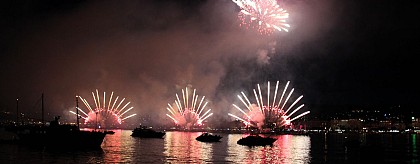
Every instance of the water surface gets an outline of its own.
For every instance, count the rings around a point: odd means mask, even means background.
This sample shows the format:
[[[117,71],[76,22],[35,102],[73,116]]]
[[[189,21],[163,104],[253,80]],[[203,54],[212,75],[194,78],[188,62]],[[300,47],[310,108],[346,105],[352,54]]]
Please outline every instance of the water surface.
[[[163,139],[149,138],[139,138],[131,137],[131,130],[115,130],[115,134],[106,136],[100,150],[78,151],[51,151],[40,148],[36,148],[19,145],[7,144],[0,144],[0,163],[285,163],[283,164],[317,163],[418,163],[419,152],[418,150],[420,137],[415,134],[348,134],[324,133],[308,135],[282,135],[272,136],[278,139],[272,146],[263,146],[251,147],[239,145],[236,142],[241,138],[247,136],[244,134],[231,134],[215,133],[222,136],[221,142],[211,143],[207,143],[196,141],[195,138],[199,136],[202,132],[177,132],[175,131],[167,132]],[[361,141],[359,142],[348,142],[350,141]]]

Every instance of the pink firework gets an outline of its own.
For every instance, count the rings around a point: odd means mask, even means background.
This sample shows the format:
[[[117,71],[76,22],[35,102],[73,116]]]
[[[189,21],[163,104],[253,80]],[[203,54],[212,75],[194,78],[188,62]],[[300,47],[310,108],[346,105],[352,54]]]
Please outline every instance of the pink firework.
[[[300,109],[304,107],[304,104],[297,107],[295,107],[303,97],[303,95],[299,96],[292,104],[288,102],[295,89],[293,88],[287,93],[286,93],[290,82],[287,83],[281,95],[278,92],[279,81],[278,80],[275,88],[273,97],[271,97],[270,92],[270,82],[268,82],[267,89],[267,94],[264,101],[260,86],[258,83],[258,94],[256,89],[253,89],[256,103],[252,103],[243,92],[241,92],[242,96],[238,95],[238,97],[245,107],[246,108],[241,108],[233,103],[234,107],[242,113],[243,117],[240,117],[230,113],[227,114],[243,122],[247,126],[251,126],[259,128],[278,128],[286,125],[290,125],[291,122],[305,115],[310,113],[310,111],[307,111],[300,114],[296,114]]]
[[[129,102],[125,103],[125,98],[119,100],[119,95],[113,100],[114,92],[111,93],[109,98],[106,97],[106,92],[103,93],[103,96],[98,94],[100,93],[96,89],[96,94],[92,91],[92,95],[94,102],[95,106],[91,105],[95,108],[92,108],[88,101],[80,96],[77,96],[84,104],[88,111],[86,112],[82,109],[78,107],[79,116],[85,120],[85,123],[93,123],[97,122],[102,125],[106,123],[108,118],[113,118],[114,122],[116,121],[120,124],[126,119],[131,118],[137,114],[133,114],[125,116],[127,112],[134,108],[132,107],[126,107],[131,103]],[[71,113],[76,114],[74,111],[70,111]]]
[[[286,10],[285,10],[278,5],[276,0],[231,0],[241,8],[241,10],[238,14],[238,17],[241,21],[241,26],[247,28],[251,28],[256,29],[259,33],[264,34],[270,34],[276,31],[284,31],[288,32],[290,25],[286,23],[286,19],[287,19],[289,15]]]
[[[178,95],[177,93],[176,96],[176,100],[175,100],[173,105],[172,105],[168,103],[168,105],[167,110],[171,113],[166,115],[173,120],[175,124],[182,126],[187,129],[189,129],[195,126],[200,126],[202,125],[204,120],[205,120],[212,115],[214,114],[212,113],[208,113],[212,110],[210,109],[206,110],[206,106],[207,106],[208,102],[203,103],[205,96],[202,97],[199,103],[198,102],[198,95],[196,95],[196,89],[194,89],[192,95],[191,94],[188,89],[189,88],[185,88],[185,92],[183,88],[182,91],[182,103]],[[190,94],[193,97],[189,97]]]

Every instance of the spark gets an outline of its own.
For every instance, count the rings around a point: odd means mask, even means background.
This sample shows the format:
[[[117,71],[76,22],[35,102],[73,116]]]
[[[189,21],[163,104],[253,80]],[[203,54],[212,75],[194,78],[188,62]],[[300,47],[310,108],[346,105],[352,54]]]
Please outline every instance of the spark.
[[[176,124],[177,122],[177,120],[168,114],[165,114],[172,119]]]
[[[247,125],[248,125],[255,126],[253,125],[249,122],[233,114],[229,113],[228,114],[228,115],[233,117],[243,122]]]
[[[241,11],[238,13],[238,17],[241,21],[240,26],[247,28],[252,28],[256,29],[259,33],[264,34],[270,34],[276,31],[283,31],[287,32],[290,25],[286,23],[286,19],[289,17],[289,13],[278,5],[276,0],[232,0],[236,5],[240,7]]]
[[[136,115],[137,114],[132,114],[126,117],[121,119],[122,120],[124,120],[132,117]]]
[[[77,108],[78,110],[79,111],[86,115],[87,117],[88,115],[88,114],[84,112],[81,108]]]
[[[78,116],[86,120],[87,118],[82,116],[79,114]],[[70,113],[77,115],[74,111],[70,111]]]

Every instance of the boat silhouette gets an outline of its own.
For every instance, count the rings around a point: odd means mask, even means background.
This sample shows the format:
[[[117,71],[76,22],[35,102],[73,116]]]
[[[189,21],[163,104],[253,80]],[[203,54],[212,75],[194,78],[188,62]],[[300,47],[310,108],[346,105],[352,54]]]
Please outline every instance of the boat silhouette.
[[[106,133],[98,131],[84,131],[80,130],[77,126],[73,125],[61,125],[58,123],[59,117],[55,117],[55,120],[51,121],[49,126],[45,125],[37,125],[17,126],[14,130],[18,137],[16,142],[19,144],[34,146],[41,146],[50,149],[98,149],[100,148]]]
[[[198,141],[205,142],[220,142],[220,140],[222,137],[218,135],[214,135],[207,133],[202,133],[200,136],[196,137],[197,142]]]
[[[86,131],[80,130],[78,125],[79,121],[79,117],[77,117],[77,125],[61,124],[59,122],[60,116],[56,116],[53,120],[49,122],[49,125],[44,123],[42,120],[42,124],[36,124],[20,125],[9,128],[9,131],[13,132],[17,135],[16,143],[24,145],[36,146],[40,146],[44,147],[48,149],[61,149],[65,150],[74,149],[100,149],[103,141],[106,135],[106,133],[99,131],[94,130],[90,131]],[[43,94],[42,96],[42,105],[43,103]]]
[[[115,132],[111,130],[105,130],[104,133],[108,134],[112,134],[110,135],[115,134]]]
[[[273,143],[278,139],[269,137],[263,137],[257,134],[258,135],[250,135],[246,137],[242,138],[236,142],[240,145],[251,146],[260,146],[273,145]]]
[[[148,138],[163,138],[163,137],[166,133],[164,132],[156,131],[150,128],[148,128],[146,126],[142,126],[135,128],[132,132],[131,137]]]

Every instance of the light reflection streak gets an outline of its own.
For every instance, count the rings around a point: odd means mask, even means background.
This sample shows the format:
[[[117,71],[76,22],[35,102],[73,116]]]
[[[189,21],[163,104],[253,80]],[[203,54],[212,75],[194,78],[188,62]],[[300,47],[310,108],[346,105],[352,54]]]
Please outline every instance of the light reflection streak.
[[[203,159],[211,159],[213,152],[211,144],[199,142],[194,139],[202,133],[200,132],[168,132],[165,137],[165,141],[164,145],[165,149],[164,154],[167,158],[166,157],[166,162],[186,163],[201,163]]]
[[[127,154],[125,153],[114,153],[115,152],[124,152],[128,150],[122,150],[122,141],[121,143],[122,131],[120,130],[114,130],[115,133],[112,135],[106,135],[102,144],[102,147],[106,147],[107,148],[106,150],[113,153],[108,153],[110,155],[106,155],[104,158],[104,161],[109,162],[119,162],[123,161],[122,156],[123,154]]]
[[[239,161],[237,160],[244,162],[241,160],[246,158],[246,154],[243,152],[247,151],[246,148],[248,147],[242,146],[237,144],[237,141],[243,137],[245,137],[248,135],[236,134],[232,134],[227,137],[228,146],[227,150],[227,154],[229,154],[229,156],[225,157],[226,161]],[[236,145],[234,146],[229,146],[231,145]]]
[[[244,152],[243,155],[239,155],[235,156],[236,161],[242,161],[239,159],[243,159],[242,162],[245,161],[245,163],[280,163],[284,164],[301,163],[310,163],[310,136],[285,135],[276,136],[277,140],[272,146],[265,146],[249,147],[245,146],[233,148],[230,148],[231,151]],[[236,142],[238,140],[235,138]]]
[[[412,142],[412,154],[410,154],[414,157],[417,157],[418,156],[417,149],[417,134],[411,134]],[[411,162],[413,163],[417,161],[413,160]]]

